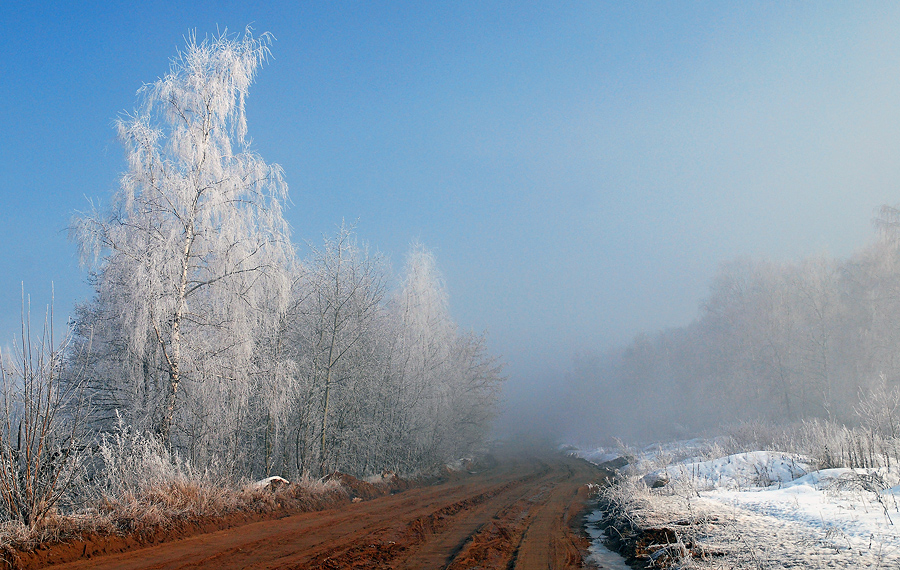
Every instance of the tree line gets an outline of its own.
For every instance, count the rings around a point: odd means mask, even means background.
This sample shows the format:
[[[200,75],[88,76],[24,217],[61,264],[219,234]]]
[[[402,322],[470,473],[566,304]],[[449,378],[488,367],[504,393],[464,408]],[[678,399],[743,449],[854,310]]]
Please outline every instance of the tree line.
[[[117,130],[126,152],[127,167],[109,207],[76,214],[69,231],[90,271],[94,297],[76,309],[73,345],[86,359],[81,376],[96,430],[111,430],[122,423],[157,438],[193,464],[241,477],[323,475],[336,471],[360,475],[384,469],[406,472],[429,468],[471,453],[483,442],[502,380],[497,362],[486,352],[484,336],[461,332],[449,314],[447,292],[432,252],[418,243],[411,248],[396,286],[384,259],[359,241],[352,228],[345,225],[302,258],[297,254],[282,209],[288,194],[282,171],[254,152],[248,139],[245,104],[249,86],[270,55],[270,35],[255,37],[248,31],[242,36],[221,35],[199,41],[192,35],[164,77],[140,89],[138,110],[117,120]]]
[[[686,326],[639,335],[624,348],[600,354],[578,356],[570,373],[570,404],[597,418],[598,429],[606,433],[640,440],[691,436],[720,425],[751,420],[782,424],[819,418],[854,426],[875,393],[886,402],[900,399],[900,211],[885,205],[877,216],[878,239],[845,260],[819,255],[798,262],[740,259],[721,265],[696,320]],[[589,408],[580,402],[591,401]]]

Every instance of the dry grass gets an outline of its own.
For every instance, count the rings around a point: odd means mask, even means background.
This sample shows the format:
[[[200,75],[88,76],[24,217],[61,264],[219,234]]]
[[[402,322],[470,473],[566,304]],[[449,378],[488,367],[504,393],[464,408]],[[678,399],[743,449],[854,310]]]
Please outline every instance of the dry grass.
[[[348,496],[337,481],[323,481],[307,479],[275,489],[228,486],[213,486],[208,484],[188,481],[177,481],[165,487],[152,488],[141,494],[127,494],[119,499],[107,499],[101,505],[97,513],[101,518],[108,517],[120,532],[137,532],[149,528],[165,528],[174,523],[183,521],[227,516],[234,513],[252,513],[261,514],[279,511],[296,512],[311,510],[342,500],[348,500]]]
[[[72,514],[47,516],[39,525],[29,527],[21,523],[9,522],[0,525],[0,550],[32,550],[39,545],[64,542],[90,535],[133,535],[165,533],[181,527],[186,523],[225,519],[233,514],[249,519],[269,514],[313,511],[349,501],[349,495],[339,482],[306,479],[274,489],[232,485],[216,486],[201,482],[181,480],[159,487],[152,487],[140,493],[126,493],[119,497],[104,497],[96,507]]]
[[[175,535],[189,523],[206,527],[229,523],[223,519],[249,520],[270,514],[318,510],[350,500],[349,493],[336,478],[327,481],[305,477],[290,484],[262,487],[231,479],[213,465],[198,471],[152,435],[141,434],[121,424],[115,433],[104,436],[93,454],[87,458],[81,478],[72,487],[72,493],[45,517],[31,525],[14,522],[0,523],[0,550],[32,550],[38,545],[64,542],[86,536]]]

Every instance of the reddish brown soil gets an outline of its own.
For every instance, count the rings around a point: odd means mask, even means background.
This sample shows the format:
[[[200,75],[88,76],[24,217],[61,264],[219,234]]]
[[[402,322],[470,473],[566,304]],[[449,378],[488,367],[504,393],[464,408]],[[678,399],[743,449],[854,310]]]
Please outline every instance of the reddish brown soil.
[[[140,541],[131,538],[133,551],[119,552],[128,547],[118,543],[105,547],[102,539],[54,547],[33,558],[20,557],[20,568],[42,568],[55,559],[71,557],[73,547],[86,555],[79,561],[53,566],[57,570],[92,569],[170,569],[213,568],[223,570],[243,568],[264,569],[397,569],[580,568],[587,542],[580,532],[579,515],[586,499],[586,484],[598,481],[603,475],[588,463],[572,458],[556,456],[542,459],[509,459],[485,471],[437,485],[414,488],[317,512],[299,514],[275,520],[265,520],[141,548]],[[353,488],[356,482],[349,479],[343,483]],[[215,529],[197,528],[198,533]]]

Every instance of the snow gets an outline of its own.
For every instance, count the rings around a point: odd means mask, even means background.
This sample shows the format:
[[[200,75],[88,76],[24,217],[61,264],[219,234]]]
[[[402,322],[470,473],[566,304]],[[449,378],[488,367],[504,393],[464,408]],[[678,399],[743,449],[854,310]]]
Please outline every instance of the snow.
[[[622,557],[606,548],[603,544],[603,531],[597,526],[601,518],[599,510],[586,516],[586,529],[591,539],[591,545],[589,549],[589,555],[586,561],[594,567],[605,570],[632,570],[624,561]]]
[[[810,471],[810,461],[801,457],[785,453],[756,451],[754,452],[734,454],[711,460],[702,460],[696,459],[681,462],[647,474],[644,479],[649,482],[674,480],[689,479],[694,487],[700,489],[734,489],[790,482],[800,476],[805,475]]]
[[[254,490],[259,489],[268,488],[269,486],[288,485],[289,481],[281,477],[277,476],[271,476],[269,477],[258,481],[252,482],[249,486],[249,488]]]
[[[894,520],[900,521],[897,497],[899,487],[881,488],[870,486],[871,476],[880,476],[882,480],[893,480],[897,475],[880,470],[845,469],[829,469],[810,473],[785,485],[739,491],[735,490],[717,489],[700,495],[725,509],[731,508],[759,515],[793,525],[805,530],[807,534],[829,544],[835,550],[858,551],[861,556],[876,550],[883,556],[890,554],[893,559],[900,559],[900,528],[895,527]]]
[[[705,521],[696,536],[709,551],[725,551],[730,565],[772,568],[795,567],[875,568],[881,566],[897,567],[900,563],[900,475],[897,469],[816,469],[811,459],[795,454],[771,451],[755,451],[708,458],[688,457],[666,465],[659,465],[661,449],[671,457],[669,450],[657,446],[637,453],[623,471],[646,495],[642,504],[657,512],[657,521],[665,519],[674,521],[688,513]],[[577,454],[594,461],[609,455],[600,449]],[[723,559],[706,562],[694,560],[692,568],[721,567]],[[594,542],[602,543],[602,537],[597,535]],[[660,487],[650,490],[654,482]]]
[[[567,450],[570,450],[580,457],[595,464],[599,464],[616,459],[622,454],[614,450],[609,450],[604,448],[600,448],[593,450],[582,450],[573,446],[566,446]]]

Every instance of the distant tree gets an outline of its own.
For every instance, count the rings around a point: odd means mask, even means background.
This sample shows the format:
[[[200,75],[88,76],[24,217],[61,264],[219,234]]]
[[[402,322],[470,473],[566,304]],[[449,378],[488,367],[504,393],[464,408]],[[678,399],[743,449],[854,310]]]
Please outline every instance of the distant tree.
[[[449,297],[433,253],[416,242],[407,256],[403,282],[392,306],[397,317],[396,340],[392,354],[393,408],[395,416],[393,440],[403,442],[406,463],[421,465],[439,464],[468,453],[483,440],[492,419],[501,380],[500,367],[487,353],[483,336],[472,334],[461,335],[449,312]]]
[[[443,423],[442,416],[447,410],[445,397],[449,391],[446,385],[450,379],[448,374],[456,331],[449,314],[449,299],[442,279],[437,269],[434,254],[416,242],[407,256],[403,281],[392,302],[392,308],[396,318],[395,337],[391,358],[393,387],[390,424],[387,428],[390,438],[403,448],[397,450],[399,460],[412,463],[422,460],[437,451],[435,445],[435,427]]]
[[[841,315],[839,269],[835,260],[822,256],[804,260],[795,270],[792,286],[795,292],[797,316],[802,332],[795,348],[800,353],[804,378],[802,383],[807,389],[803,395],[810,404],[820,409],[828,419],[834,419],[839,407],[847,407],[838,395],[841,391],[837,385],[838,379],[835,369],[839,363],[835,357],[834,335],[842,322]],[[849,390],[849,396],[853,396],[856,390]]]
[[[791,420],[800,411],[797,401],[802,386],[798,375],[801,371],[796,349],[800,327],[795,299],[797,277],[786,267],[776,263],[743,259],[723,265],[712,286],[709,299],[704,303],[704,321],[708,337],[702,341],[711,351],[709,356],[718,359],[720,375],[711,387],[712,394],[721,389],[723,394],[741,399],[748,409],[765,409],[771,414]]]
[[[127,168],[110,209],[79,215],[73,220],[71,235],[80,247],[83,261],[94,261],[96,298],[82,315],[94,317],[95,336],[109,345],[107,352],[119,361],[113,366],[127,371],[132,383],[118,391],[142,414],[150,414],[156,433],[171,441],[186,381],[192,404],[192,425],[180,425],[194,441],[213,431],[223,412],[202,407],[222,404],[209,399],[227,398],[229,411],[247,403],[254,377],[254,351],[262,329],[272,328],[287,301],[293,252],[280,206],[287,194],[280,167],[268,164],[249,148],[244,100],[257,71],[269,56],[270,35],[253,38],[249,29],[239,38],[225,33],[198,42],[192,34],[164,77],[141,88],[139,110],[117,122],[119,136],[126,148]]]
[[[878,214],[874,220],[874,224],[880,235],[884,239],[896,245],[900,239],[900,208],[888,205],[883,205],[878,209]]]

